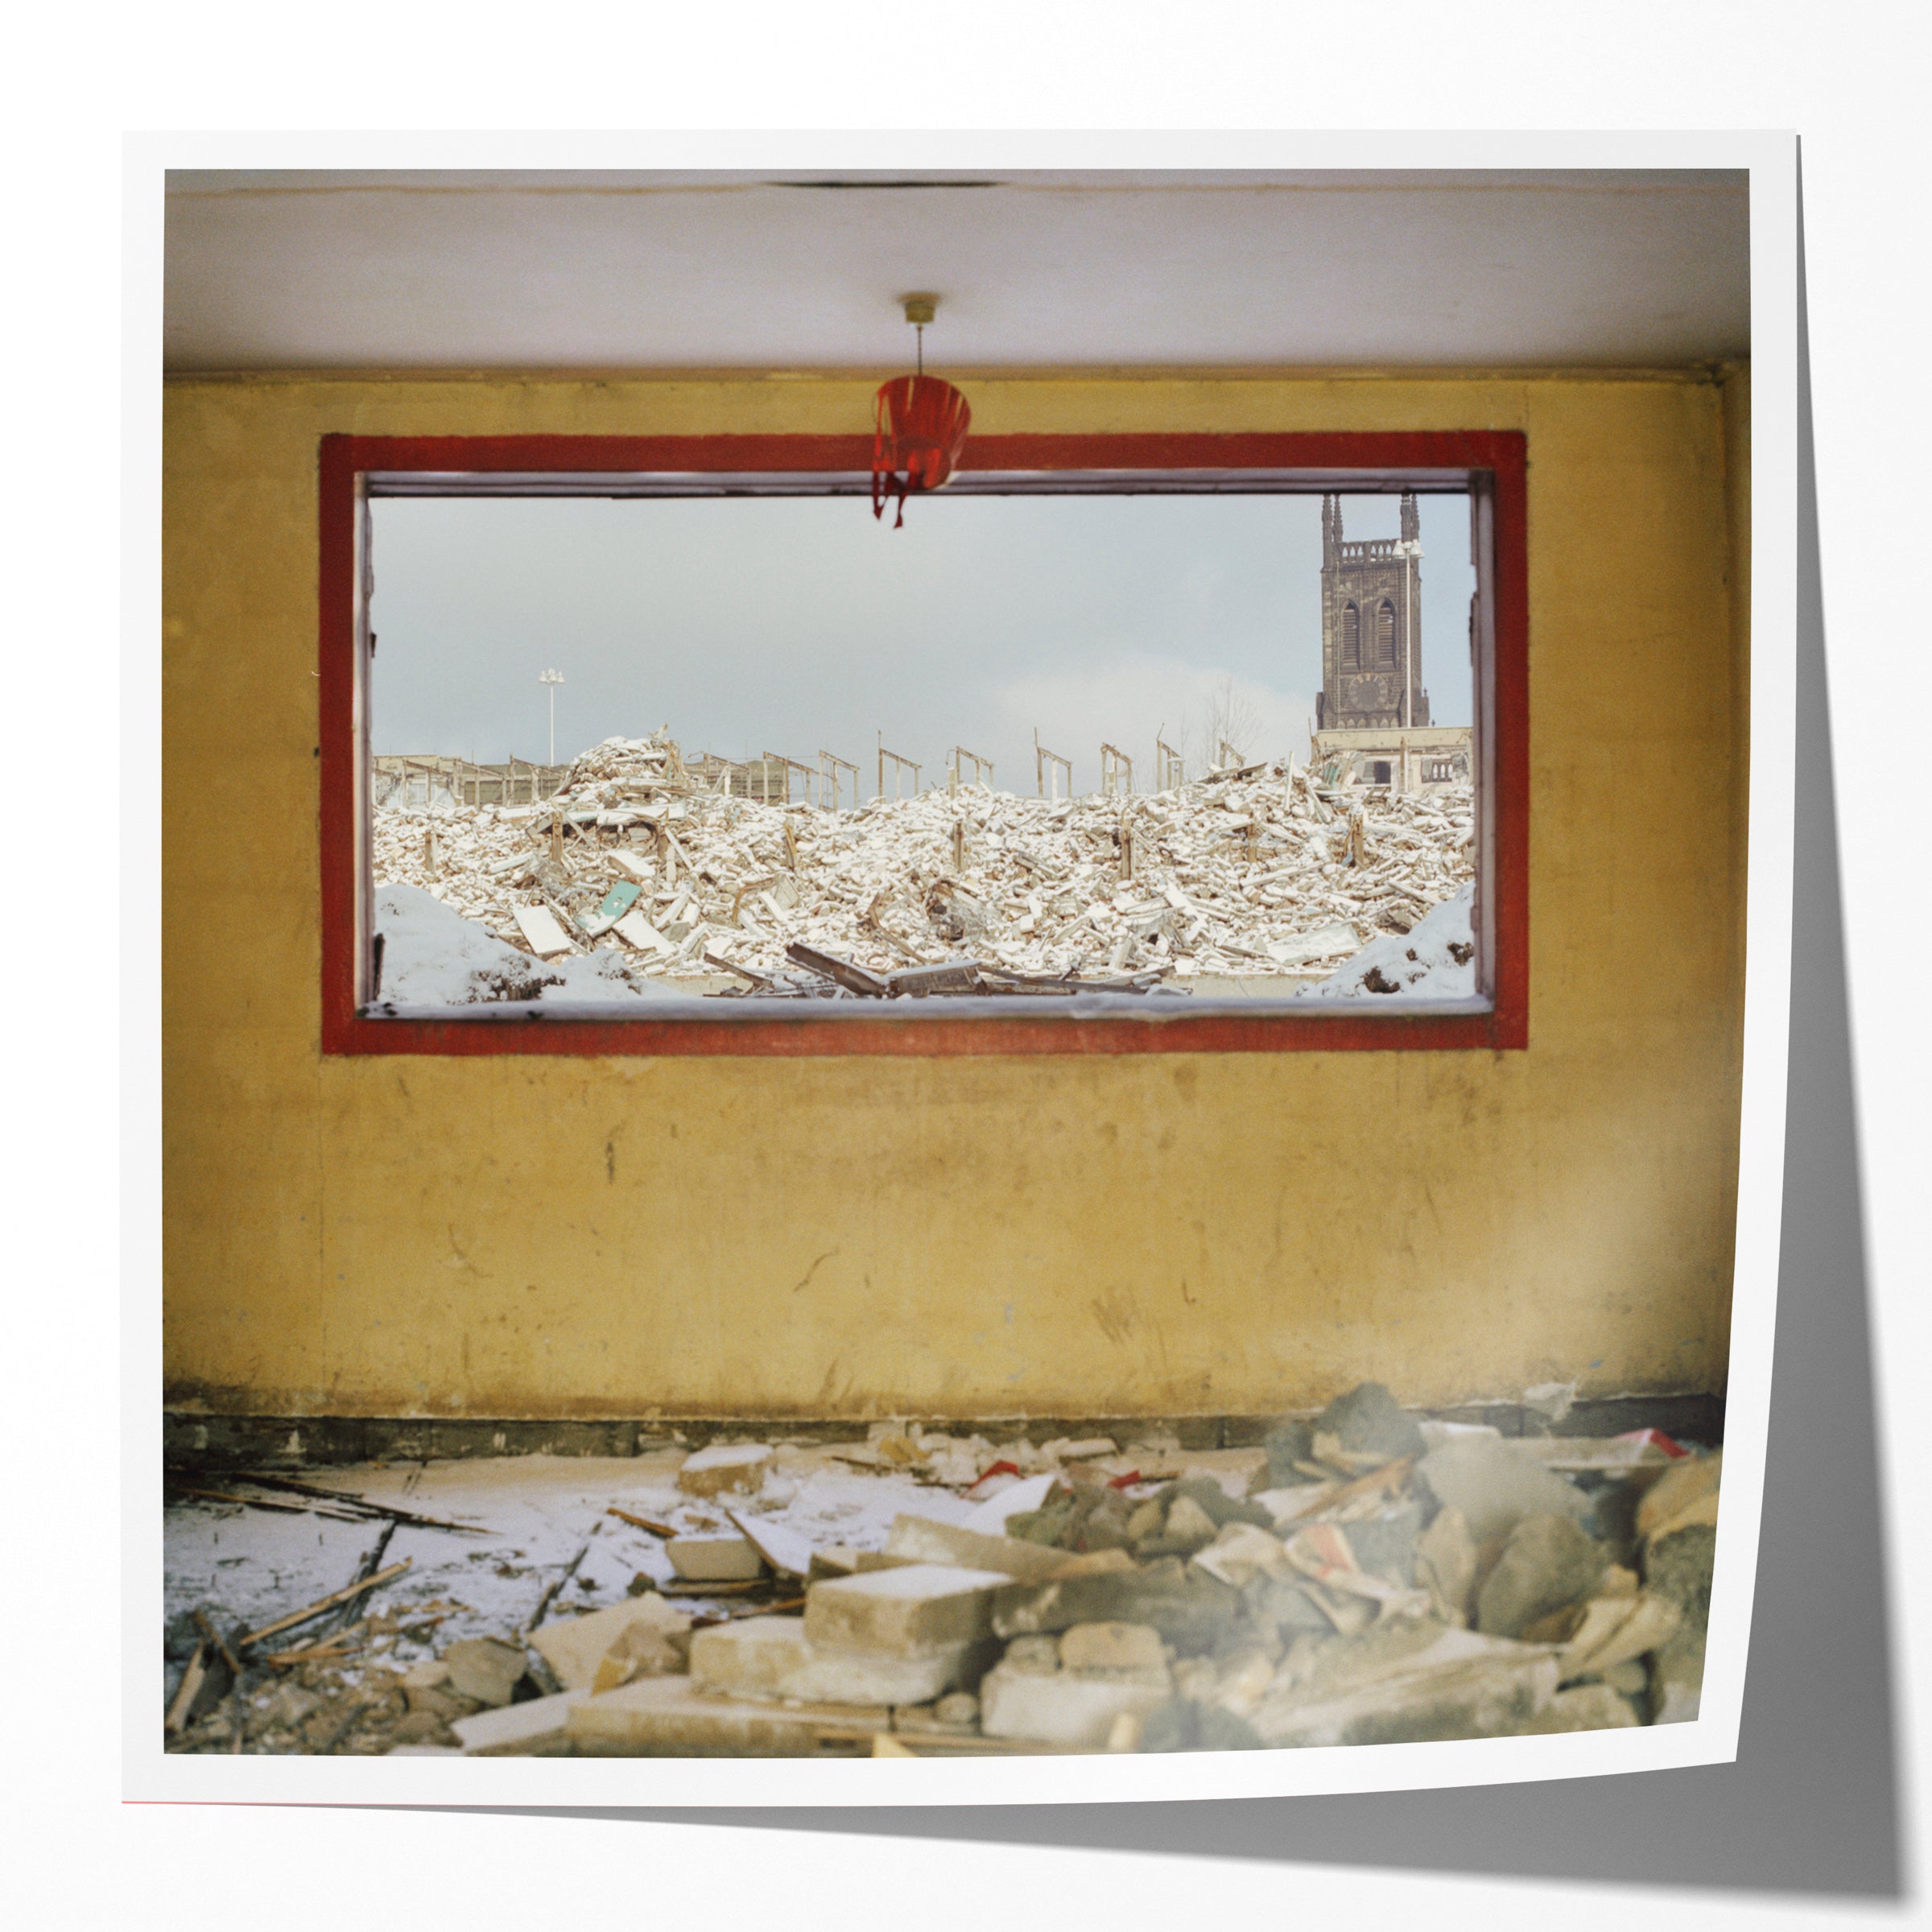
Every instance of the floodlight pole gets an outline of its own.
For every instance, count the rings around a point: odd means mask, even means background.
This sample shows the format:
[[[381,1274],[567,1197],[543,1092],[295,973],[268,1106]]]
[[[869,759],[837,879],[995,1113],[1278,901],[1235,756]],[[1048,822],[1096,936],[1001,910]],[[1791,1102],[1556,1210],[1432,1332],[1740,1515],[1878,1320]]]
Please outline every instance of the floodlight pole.
[[[549,687],[549,764],[553,769],[555,764],[555,688],[565,681],[561,675],[552,667],[542,673],[538,682]]]

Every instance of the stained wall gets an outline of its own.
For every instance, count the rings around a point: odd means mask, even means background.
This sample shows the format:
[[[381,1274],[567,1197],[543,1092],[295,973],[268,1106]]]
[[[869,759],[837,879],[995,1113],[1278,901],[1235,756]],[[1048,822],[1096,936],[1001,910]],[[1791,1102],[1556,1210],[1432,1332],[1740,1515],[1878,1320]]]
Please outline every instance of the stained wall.
[[[1253,1414],[1315,1403],[1367,1375],[1414,1404],[1513,1398],[1533,1382],[1579,1378],[1585,1394],[1723,1389],[1735,1205],[1742,1004],[1748,390],[1743,378],[1661,375],[985,378],[968,381],[976,431],[1521,429],[1528,434],[1532,744],[1530,1042],[1527,1051],[952,1059],[324,1058],[320,1051],[316,766],[316,441],[324,434],[848,431],[869,423],[869,382],[848,378],[201,378],[171,384],[166,405],[164,591],[165,1377],[175,1406],[247,1414],[557,1417]]]

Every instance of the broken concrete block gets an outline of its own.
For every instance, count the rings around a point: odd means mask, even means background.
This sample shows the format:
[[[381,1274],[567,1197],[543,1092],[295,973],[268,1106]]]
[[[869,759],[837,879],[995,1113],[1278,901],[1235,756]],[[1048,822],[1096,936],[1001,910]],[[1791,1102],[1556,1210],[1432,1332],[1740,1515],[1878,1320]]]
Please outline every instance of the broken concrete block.
[[[543,1624],[531,1634],[530,1642],[566,1690],[588,1690],[593,1686],[600,1665],[615,1645],[634,1630],[663,1643],[669,1652],[669,1639],[690,1632],[691,1616],[653,1591],[598,1611]]]
[[[404,1693],[410,1715],[427,1716],[439,1728],[452,1719],[469,1715],[478,1710],[480,1699],[454,1695],[445,1686],[406,1686]]]
[[[725,1513],[774,1571],[804,1579],[811,1574],[815,1552],[814,1546],[807,1538],[786,1524],[745,1511],[727,1509]]]
[[[1003,1573],[1006,1576],[1028,1581],[1044,1581],[1067,1563],[1067,1552],[1003,1535],[990,1535],[914,1515],[902,1514],[895,1519],[885,1545],[885,1553],[914,1562],[944,1564]]]
[[[572,942],[547,906],[518,904],[513,908],[514,920],[533,953],[541,959],[572,951]]]
[[[934,1716],[939,1724],[957,1727],[976,1725],[979,1714],[979,1700],[976,1695],[962,1690],[949,1693],[938,1700],[934,1707]]]
[[[985,1675],[980,1687],[980,1730],[983,1736],[1092,1749],[1105,1749],[1117,1720],[1125,1715],[1143,1719],[1170,1699],[1173,1690],[1164,1674],[1158,1682],[1013,1670],[1003,1662]]]
[[[1180,1553],[1191,1554],[1212,1542],[1220,1532],[1216,1522],[1193,1496],[1179,1494],[1168,1508],[1162,1534],[1163,1541]]]
[[[632,1622],[618,1635],[600,1662],[591,1688],[595,1692],[602,1693],[640,1677],[681,1672],[687,1669],[690,1634],[642,1622]]]
[[[1404,1588],[1414,1587],[1416,1550],[1422,1521],[1420,1505],[1410,1501],[1371,1517],[1348,1521],[1342,1527],[1357,1564],[1363,1571]]]
[[[1311,1423],[1311,1434],[1335,1437],[1342,1448],[1353,1455],[1373,1455],[1385,1459],[1424,1455],[1426,1445],[1418,1424],[1400,1408],[1386,1386],[1368,1381],[1335,1398]]]
[[[997,1594],[993,1611],[995,1633],[1009,1637],[1038,1631],[1059,1631],[1079,1623],[1115,1621],[1150,1624],[1184,1655],[1212,1649],[1245,1614],[1242,1594],[1218,1579],[1170,1558],[1144,1567],[1093,1571],[1075,1575],[1063,1575],[1040,1585],[1011,1583]]]
[[[528,1662],[522,1646],[492,1638],[464,1639],[452,1643],[442,1655],[449,1671],[448,1690],[489,1707],[507,1705],[515,1686],[526,1673]]]
[[[1636,1529],[1640,1538],[1654,1538],[1668,1534],[1675,1528],[1715,1524],[1723,1458],[1721,1451],[1708,1456],[1686,1458],[1673,1463],[1645,1493],[1636,1512]]]
[[[1500,1558],[1482,1584],[1478,1596],[1476,1628],[1487,1635],[1514,1638],[1540,1616],[1591,1596],[1608,1564],[1608,1554],[1582,1530],[1572,1515],[1538,1514],[1523,1517],[1510,1534]]]
[[[578,1755],[777,1757],[815,1755],[819,1732],[829,1728],[842,1733],[890,1732],[890,1712],[884,1706],[799,1705],[723,1697],[699,1690],[684,1676],[645,1678],[608,1693],[582,1698],[566,1715],[567,1736]]]
[[[808,1589],[804,1623],[807,1637],[815,1648],[907,1656],[926,1654],[982,1641],[990,1634],[993,1592],[1011,1581],[1003,1573],[931,1564],[915,1564],[814,1583]]]
[[[864,1552],[844,1546],[820,1546],[815,1549],[807,1572],[808,1579],[815,1582],[825,1578],[850,1575],[857,1573]]]
[[[674,955],[678,949],[672,941],[653,926],[641,908],[634,907],[615,924],[613,931],[634,948],[662,957]]]
[[[1563,1675],[1605,1674],[1659,1648],[1674,1636],[1682,1623],[1682,1612],[1674,1602],[1658,1592],[1648,1591],[1637,1600],[1597,1598],[1592,1600],[1586,1621],[1567,1647],[1561,1662]]]
[[[1629,1701],[1607,1683],[1597,1682],[1559,1690],[1546,1707],[1524,1723],[1521,1734],[1534,1735],[1637,1726],[1640,1721]]]
[[[1059,1654],[1061,1668],[1076,1674],[1123,1676],[1141,1681],[1170,1682],[1166,1659],[1160,1634],[1150,1626],[1117,1622],[1080,1624],[1069,1627],[1059,1638]]]
[[[1272,1686],[1276,1678],[1278,1654],[1259,1647],[1238,1652],[1219,1663],[1215,1685],[1208,1700],[1246,1719]]]
[[[1513,1734],[1546,1707],[1556,1692],[1556,1659],[1550,1651],[1428,1624],[1404,1636],[1407,1653],[1340,1660],[1332,1670],[1319,1670],[1305,1682],[1265,1697],[1248,1720],[1265,1743],[1279,1747],[1422,1741]],[[1376,1649],[1368,1639],[1349,1650]]]
[[[559,1695],[532,1699],[454,1720],[450,1726],[466,1756],[560,1755],[568,1752],[567,1715],[585,1695],[581,1690],[568,1690]]]
[[[685,1494],[708,1498],[727,1492],[754,1493],[762,1485],[775,1453],[770,1445],[753,1443],[716,1445],[696,1452],[685,1459],[678,1473],[678,1486]]]
[[[665,1550],[679,1576],[691,1582],[752,1581],[764,1574],[763,1559],[750,1540],[741,1534],[736,1533],[681,1535],[667,1540]]]
[[[1265,1483],[1277,1488],[1307,1480],[1298,1466],[1311,1461],[1314,1456],[1312,1424],[1307,1418],[1291,1418],[1284,1419],[1267,1434],[1263,1443],[1267,1459]]]
[[[393,1744],[425,1744],[437,1740],[447,1740],[446,1719],[429,1710],[412,1708],[392,1726],[390,1733]]]
[[[985,1657],[974,1645],[960,1645],[915,1657],[817,1649],[807,1638],[802,1619],[770,1615],[741,1619],[695,1633],[691,1642],[690,1678],[693,1686],[735,1697],[823,1704],[909,1705],[926,1703],[960,1684]]]
[[[1553,1641],[1563,1645],[1559,1659],[1559,1682],[1567,1683],[1595,1670],[1590,1661],[1629,1619],[1634,1606],[1633,1600],[1596,1596],[1584,1604],[1572,1606],[1570,1612],[1537,1620],[1522,1633],[1526,1641]],[[1561,1621],[1567,1625],[1557,1634],[1553,1628]]]
[[[449,1666],[440,1657],[419,1662],[402,1675],[401,1684],[405,1690],[426,1690],[436,1688],[446,1683],[450,1675]]]
[[[1452,1505],[1443,1507],[1418,1538],[1416,1547],[1418,1582],[1431,1591],[1445,1620],[1466,1626],[1469,1618],[1478,1559],[1476,1546],[1461,1510]]]
[[[1031,1633],[1017,1637],[1009,1641],[1003,1660],[1009,1670],[1036,1674],[1055,1674],[1060,1667],[1059,1637],[1047,1633]]]
[[[1418,1466],[1418,1475],[1441,1505],[1460,1510],[1472,1538],[1479,1546],[1509,1533],[1525,1515],[1565,1514],[1579,1517],[1590,1511],[1590,1501],[1578,1488],[1547,1469],[1533,1455],[1501,1439],[1470,1439],[1455,1441],[1430,1451]]]
[[[1053,1575],[1061,1578],[1087,1575],[1110,1572],[1133,1571],[1138,1567],[1131,1554],[1125,1549],[1109,1547],[1063,1557]]]
[[[1705,1662],[1706,1639],[1702,1633],[1671,1641],[1649,1659],[1649,1685],[1651,1723],[1657,1724],[1696,1721],[1701,1711],[1701,1688]]]
[[[1250,1524],[1236,1521],[1221,1529],[1212,1543],[1195,1553],[1191,1561],[1198,1568],[1235,1587],[1241,1588],[1257,1575],[1286,1582],[1296,1576],[1280,1538]]]
[[[1170,1509],[1183,1496],[1193,1501],[1212,1522],[1217,1530],[1232,1522],[1248,1522],[1266,1530],[1274,1528],[1271,1512],[1246,1495],[1246,1481],[1239,1472],[1228,1470],[1216,1472],[1198,1471],[1184,1475],[1166,1491]]]
[[[616,849],[605,854],[607,862],[630,878],[642,886],[654,883],[657,870],[654,859],[630,849]]]
[[[1644,1554],[1645,1581],[1651,1591],[1675,1604],[1681,1616],[1678,1628],[1651,1655],[1651,1719],[1653,1723],[1693,1721],[1699,1713],[1716,1534],[1712,1525],[1695,1523],[1647,1542]]]

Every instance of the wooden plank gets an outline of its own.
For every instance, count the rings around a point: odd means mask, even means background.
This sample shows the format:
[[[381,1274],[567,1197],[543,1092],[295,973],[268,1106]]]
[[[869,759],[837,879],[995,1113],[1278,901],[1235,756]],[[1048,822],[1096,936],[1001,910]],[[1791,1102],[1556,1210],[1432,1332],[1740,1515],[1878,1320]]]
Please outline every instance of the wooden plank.
[[[164,1721],[164,1730],[170,1733],[178,1733],[185,1727],[189,1711],[204,1681],[207,1645],[199,1642],[182,1676],[175,1696],[169,1706]]]
[[[198,1608],[193,1613],[194,1620],[202,1632],[208,1644],[212,1645],[222,1657],[233,1675],[238,1679],[242,1673],[242,1666],[229,1645],[220,1635],[204,1612]]]
[[[351,1600],[402,1575],[411,1567],[412,1559],[407,1558],[392,1566],[246,1634],[238,1640],[238,1648],[251,1648],[264,1638],[294,1627],[330,1608]]]
[[[606,1510],[607,1514],[667,1541],[680,1534],[674,1526],[631,1513],[615,1506],[611,1506]]]
[[[373,1517],[388,1519],[405,1526],[485,1535],[494,1534],[485,1527],[427,1517],[370,1499],[356,1492],[337,1490],[274,1475],[251,1474],[240,1479],[262,1486],[335,1502]]]

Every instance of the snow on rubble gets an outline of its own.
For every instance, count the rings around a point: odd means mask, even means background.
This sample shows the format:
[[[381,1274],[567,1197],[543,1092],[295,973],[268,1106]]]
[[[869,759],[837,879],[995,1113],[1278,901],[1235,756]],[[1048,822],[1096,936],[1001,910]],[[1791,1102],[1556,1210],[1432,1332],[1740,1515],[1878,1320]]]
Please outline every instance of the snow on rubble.
[[[647,739],[609,738],[576,759],[555,796],[535,805],[379,807],[373,814],[378,929],[385,940],[380,997],[394,1006],[617,998],[673,991],[832,992],[786,952],[800,944],[885,980],[910,968],[971,960],[983,977],[946,990],[1024,990],[1030,981],[1077,986],[1257,990],[1427,998],[1469,997],[1468,887],[1473,872],[1474,804],[1466,785],[1409,798],[1325,787],[1288,760],[1270,761],[1156,793],[1046,800],[965,784],[836,811],[702,789],[662,732]]]
[[[1390,994],[1439,1001],[1472,999],[1476,996],[1472,924],[1473,886],[1466,885],[1450,898],[1435,907],[1405,935],[1389,935],[1374,940],[1330,977],[1308,991],[1311,997],[1353,997],[1365,994]]]
[[[522,952],[417,887],[393,884],[378,887],[375,898],[376,927],[384,941],[381,990],[384,1001],[399,1007],[457,1006],[497,1001],[602,1001],[628,996],[668,997],[668,989],[627,976],[617,956],[604,952],[545,964]]]

